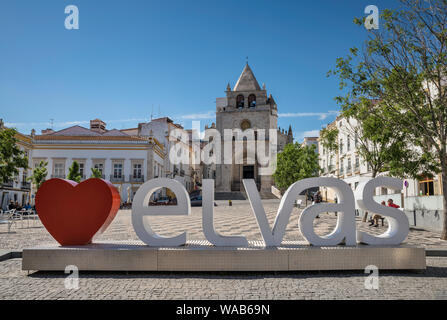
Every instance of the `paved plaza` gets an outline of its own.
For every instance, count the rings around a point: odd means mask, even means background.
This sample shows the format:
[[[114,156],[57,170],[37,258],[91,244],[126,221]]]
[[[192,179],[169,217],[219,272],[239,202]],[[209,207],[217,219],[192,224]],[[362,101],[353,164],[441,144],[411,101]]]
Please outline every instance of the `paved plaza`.
[[[378,291],[365,289],[365,281],[368,275],[362,272],[331,272],[259,273],[122,273],[100,273],[96,272],[80,273],[79,290],[65,289],[64,282],[67,275],[62,273],[36,272],[28,274],[21,270],[21,259],[14,259],[0,262],[0,299],[371,299],[447,299],[447,258],[429,257],[427,261],[427,270],[421,273],[415,272],[380,272]],[[231,208],[226,201],[217,201],[218,205],[215,209],[215,224],[217,231],[225,235],[244,235],[250,240],[260,240],[261,236],[248,201],[234,201]],[[0,225],[0,250],[6,249],[17,250],[38,245],[56,243],[38,221],[25,221],[16,224],[8,234],[6,225]],[[164,236],[173,236],[187,230],[189,240],[204,240],[201,224],[202,209],[194,207],[191,216],[148,218],[155,231]],[[129,210],[122,210],[108,229],[98,240],[138,240],[131,224],[131,214]],[[447,248],[447,242],[439,240],[439,233],[412,229],[406,243],[431,248]],[[318,235],[328,234],[335,226],[336,218],[334,213],[323,214],[314,223]],[[298,218],[301,210],[296,208],[293,212],[286,230],[285,240],[303,240],[298,229]],[[279,203],[278,199],[263,201],[270,224],[273,223]],[[362,223],[359,217],[358,228],[373,233],[380,233],[386,231],[386,226],[377,228],[369,227],[367,223]]]

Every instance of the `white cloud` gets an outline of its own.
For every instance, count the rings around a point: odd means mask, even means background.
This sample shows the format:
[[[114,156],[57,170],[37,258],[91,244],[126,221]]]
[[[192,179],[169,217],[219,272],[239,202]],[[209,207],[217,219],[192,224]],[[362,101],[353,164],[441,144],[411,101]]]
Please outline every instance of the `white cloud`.
[[[299,132],[295,137],[298,141],[302,141],[304,138],[305,137],[319,137],[320,131],[321,130],[311,130],[307,131]]]
[[[337,116],[340,112],[331,110],[327,112],[310,112],[290,113],[279,113],[279,117],[282,118],[292,118],[311,117],[317,117],[321,120],[324,120],[331,116]]]
[[[210,119],[214,119],[215,117],[215,111],[207,111],[207,112],[191,114],[188,114],[179,116],[179,118],[186,120],[191,120]]]

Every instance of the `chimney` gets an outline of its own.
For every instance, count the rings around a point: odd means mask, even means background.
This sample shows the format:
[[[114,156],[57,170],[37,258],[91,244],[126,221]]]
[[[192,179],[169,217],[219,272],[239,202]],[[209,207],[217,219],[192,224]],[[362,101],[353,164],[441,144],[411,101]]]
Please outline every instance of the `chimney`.
[[[48,128],[44,130],[41,130],[41,134],[43,135],[47,135],[51,134],[55,132],[53,129]]]
[[[99,119],[95,119],[90,121],[90,130],[101,134],[106,132],[106,123]]]

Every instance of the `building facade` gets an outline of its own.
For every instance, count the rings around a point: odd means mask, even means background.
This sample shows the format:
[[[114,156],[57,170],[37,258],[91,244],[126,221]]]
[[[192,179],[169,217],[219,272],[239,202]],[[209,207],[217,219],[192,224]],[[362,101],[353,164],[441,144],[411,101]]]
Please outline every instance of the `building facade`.
[[[242,179],[254,179],[262,197],[267,198],[272,197],[271,188],[273,184],[273,179],[271,175],[261,175],[259,162],[257,156],[257,148],[254,153],[254,158],[250,159],[253,155],[247,152],[246,143],[251,141],[255,143],[256,149],[262,138],[258,131],[262,129],[265,133],[263,142],[268,153],[270,134],[269,129],[277,130],[277,145],[278,151],[282,151],[286,144],[294,142],[291,128],[288,133],[277,128],[278,110],[277,105],[272,95],[267,93],[265,85],[261,88],[249,65],[247,64],[233,89],[228,84],[225,97],[216,99],[216,124],[212,125],[220,134],[222,140],[221,145],[221,161],[215,167],[215,181],[217,193],[243,192]],[[226,129],[239,129],[242,134],[233,136],[232,153],[233,160],[231,164],[224,164],[224,134]],[[237,164],[235,160],[240,155],[236,155],[236,141],[246,141],[243,147],[243,164]],[[254,136],[245,135],[248,129],[253,129]]]
[[[31,173],[31,169],[25,169],[19,168],[19,174],[15,176],[11,180],[3,182],[0,186],[0,209],[7,210],[10,201],[17,202],[19,205],[24,206],[31,201],[31,184],[28,180]],[[20,133],[17,133],[15,137],[17,140],[18,147],[23,151],[28,159],[28,167],[31,167],[32,160],[32,140],[31,136]],[[4,129],[3,121],[4,120],[0,119],[0,130]]]
[[[338,134],[337,141],[338,145],[338,149],[334,151],[327,150],[320,141],[319,148],[319,163],[322,170],[321,176],[341,178],[352,188],[353,192],[361,182],[372,179],[372,170],[368,164],[359,153],[359,139],[356,134],[358,124],[355,119],[350,119],[340,116],[333,122],[327,125],[326,129],[338,129]],[[442,195],[441,176],[434,176],[436,177],[419,180],[411,179],[405,179],[405,187],[402,194],[405,198],[426,197],[436,197]],[[375,190],[376,199],[384,200],[397,194],[392,190],[388,190],[385,188],[379,188]],[[322,188],[322,194],[324,198],[331,202],[335,200],[335,193],[330,189],[326,188]],[[395,198],[400,202],[402,200]],[[384,175],[384,172],[379,175]],[[410,202],[417,202],[415,200]]]
[[[19,144],[23,144],[25,140],[29,155],[29,167],[34,169],[42,161],[47,162],[47,180],[51,178],[66,178],[70,167],[75,160],[79,165],[82,180],[90,178],[92,174],[91,169],[94,168],[100,171],[103,179],[110,181],[119,191],[122,202],[131,202],[137,190],[144,182],[153,178],[164,171],[165,155],[165,147],[154,137],[133,136],[115,129],[107,131],[105,122],[98,119],[90,121],[90,129],[79,126],[74,126],[57,131],[49,129],[43,130],[41,135],[36,135],[34,130],[30,136],[19,135]],[[33,201],[36,190],[28,184],[27,197]],[[27,176],[31,175],[31,168],[26,171]],[[161,196],[161,190],[154,195],[154,197]],[[23,177],[21,181],[25,181]]]

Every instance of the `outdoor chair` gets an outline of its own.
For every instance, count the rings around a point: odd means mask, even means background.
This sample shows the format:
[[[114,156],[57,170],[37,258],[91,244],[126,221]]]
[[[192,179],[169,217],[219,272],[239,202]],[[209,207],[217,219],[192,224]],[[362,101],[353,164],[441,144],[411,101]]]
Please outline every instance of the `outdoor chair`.
[[[7,224],[8,226],[8,232],[9,234],[12,226],[15,222],[14,216],[15,214],[15,209],[7,211],[4,212],[1,212],[0,217],[0,224]]]

